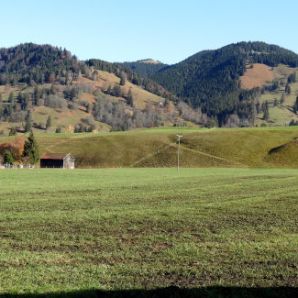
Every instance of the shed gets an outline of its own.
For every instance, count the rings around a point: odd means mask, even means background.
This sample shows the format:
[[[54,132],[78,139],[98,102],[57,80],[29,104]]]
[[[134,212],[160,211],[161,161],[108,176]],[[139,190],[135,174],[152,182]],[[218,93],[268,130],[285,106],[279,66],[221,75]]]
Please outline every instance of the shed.
[[[57,168],[74,169],[75,167],[75,159],[70,153],[68,154],[58,154],[46,153],[48,154],[43,155],[40,160],[40,168]]]

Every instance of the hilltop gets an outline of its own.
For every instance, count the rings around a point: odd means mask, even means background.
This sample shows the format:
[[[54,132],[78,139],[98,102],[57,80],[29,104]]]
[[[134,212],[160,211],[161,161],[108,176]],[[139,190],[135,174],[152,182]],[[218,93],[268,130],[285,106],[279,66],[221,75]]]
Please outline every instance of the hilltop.
[[[142,77],[146,77],[147,78],[152,76],[163,69],[169,65],[167,65],[157,60],[151,59],[153,58],[149,58],[147,59],[139,60],[135,62],[126,62],[122,63],[123,66],[138,74]]]
[[[164,64],[158,60],[157,60],[150,58],[146,58],[148,59],[144,59],[136,61],[137,63],[152,64],[156,64],[154,65],[159,64]]]

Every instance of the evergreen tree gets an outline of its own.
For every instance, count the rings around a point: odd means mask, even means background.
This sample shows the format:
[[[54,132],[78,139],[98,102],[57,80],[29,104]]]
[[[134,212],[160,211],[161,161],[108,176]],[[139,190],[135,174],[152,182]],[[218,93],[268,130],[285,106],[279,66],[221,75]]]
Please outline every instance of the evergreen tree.
[[[252,127],[253,125],[254,127],[256,118],[257,114],[257,111],[255,103],[252,101],[251,104],[251,114],[250,121]]]
[[[121,95],[121,89],[119,85],[115,85],[112,90],[112,95],[116,97],[121,97],[122,93]]]
[[[112,95],[112,90],[113,92],[112,88],[112,87],[113,86],[109,85],[106,91],[107,94]]]
[[[121,72],[120,77],[120,85],[123,86],[125,85],[126,81],[126,74],[123,72]]]
[[[269,121],[269,105],[267,101],[266,101],[263,108],[264,114],[263,113],[263,118],[265,121]]]
[[[15,127],[11,127],[9,131],[9,136],[15,136],[17,133],[17,131]]]
[[[298,110],[298,97],[297,95],[295,103],[293,107],[294,112],[297,114]]]
[[[33,95],[33,104],[36,105],[37,105],[38,101],[42,96],[42,92],[40,88],[37,86],[34,88]]]
[[[127,104],[131,106],[132,107],[134,107],[134,100],[133,95],[131,89],[130,89],[127,96]]]
[[[259,101],[257,101],[256,106],[256,112],[258,115],[261,111],[261,106]]]
[[[288,83],[295,83],[296,81],[296,72],[291,74],[290,74],[288,78]]]
[[[9,95],[8,100],[8,102],[13,103],[14,101],[14,94],[12,91]]]
[[[88,103],[86,107],[86,111],[87,113],[91,113],[92,111],[92,104],[90,103]]]
[[[32,164],[36,164],[39,160],[39,150],[37,142],[32,131],[31,132],[28,138],[25,143],[24,148],[23,156]]]
[[[12,151],[6,150],[4,153],[3,160],[4,164],[7,164],[12,165],[14,162],[14,158],[11,152]]]
[[[48,130],[52,125],[52,120],[51,116],[48,116],[46,123],[46,130]]]
[[[291,88],[289,84],[287,84],[285,88],[285,90],[286,94],[290,95],[291,93]]]
[[[32,127],[32,116],[31,111],[28,111],[25,119],[26,123],[25,121],[25,132],[27,132],[31,131]]]
[[[97,71],[93,71],[92,73],[92,77],[91,77],[93,81],[97,81],[98,77],[98,72]]]
[[[285,103],[285,99],[286,99],[285,93],[283,93],[280,100],[280,103],[283,104]]]
[[[57,127],[55,131],[55,133],[61,133],[62,132],[62,128],[61,127]]]

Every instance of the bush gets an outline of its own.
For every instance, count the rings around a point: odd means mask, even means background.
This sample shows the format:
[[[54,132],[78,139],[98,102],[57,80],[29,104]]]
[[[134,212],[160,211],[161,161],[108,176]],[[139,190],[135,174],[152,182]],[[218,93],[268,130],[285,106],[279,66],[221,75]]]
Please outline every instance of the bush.
[[[295,121],[293,118],[289,123],[289,126],[298,126],[298,120]]]
[[[4,164],[7,164],[12,165],[14,162],[14,158],[11,152],[11,151],[8,150],[4,152],[3,160]]]
[[[72,101],[76,98],[78,98],[79,92],[80,91],[78,87],[73,87],[65,89],[63,93],[64,93],[64,98],[68,100]]]
[[[17,133],[17,129],[15,127],[11,127],[9,131],[9,136],[15,136]]]
[[[50,95],[46,97],[45,102],[45,106],[46,106],[57,109],[65,109],[66,107],[66,101],[62,98],[55,95]]]
[[[73,110],[77,110],[78,108],[78,104],[74,102],[68,102],[67,107],[69,108],[67,109]]]

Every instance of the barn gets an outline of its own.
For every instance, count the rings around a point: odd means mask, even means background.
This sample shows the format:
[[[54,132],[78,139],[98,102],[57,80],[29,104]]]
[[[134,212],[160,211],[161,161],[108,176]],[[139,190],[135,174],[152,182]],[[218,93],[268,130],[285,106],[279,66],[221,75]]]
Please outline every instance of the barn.
[[[40,160],[40,168],[57,168],[74,169],[75,167],[75,158],[70,154],[56,154],[48,153],[44,155],[43,155]]]

